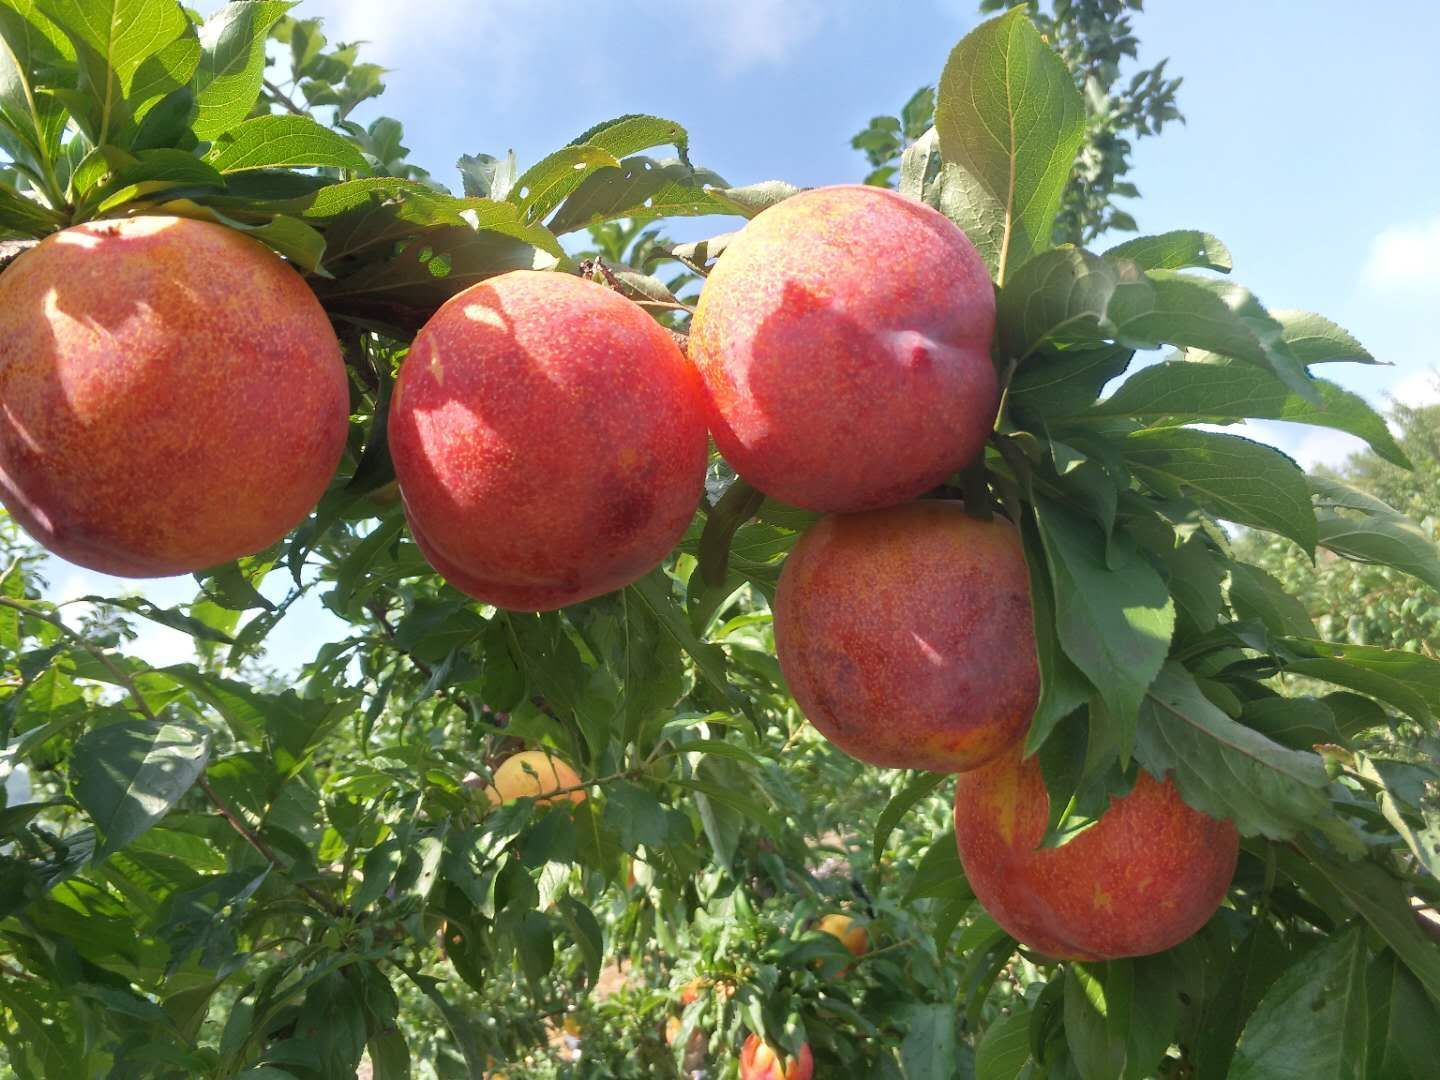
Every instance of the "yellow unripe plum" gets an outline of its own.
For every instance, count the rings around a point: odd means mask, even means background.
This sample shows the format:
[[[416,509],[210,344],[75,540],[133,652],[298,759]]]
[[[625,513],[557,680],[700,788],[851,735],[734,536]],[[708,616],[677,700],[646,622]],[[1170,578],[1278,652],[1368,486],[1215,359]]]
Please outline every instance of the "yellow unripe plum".
[[[539,805],[549,805],[554,802],[567,801],[578,804],[586,798],[579,775],[567,764],[543,751],[520,752],[507,759],[495,770],[493,783],[485,786],[485,794],[491,805],[496,806],[524,797],[535,799]],[[466,777],[465,783],[472,787],[480,787],[484,782],[478,776]],[[558,790],[564,793],[553,798],[547,797]]]
[[[817,925],[817,929],[838,939],[853,956],[860,957],[868,950],[868,933],[864,926],[858,925],[851,917],[841,914],[831,914],[822,918]]]

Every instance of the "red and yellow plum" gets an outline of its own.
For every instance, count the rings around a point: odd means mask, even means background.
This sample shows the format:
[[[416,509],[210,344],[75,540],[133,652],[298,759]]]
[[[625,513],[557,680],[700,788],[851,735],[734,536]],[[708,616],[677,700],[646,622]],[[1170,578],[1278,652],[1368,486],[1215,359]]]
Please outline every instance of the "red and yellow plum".
[[[1039,686],[1027,568],[1017,529],[1004,519],[978,520],[953,501],[920,501],[889,509],[821,518],[798,542],[781,573],[774,611],[774,630],[780,667],[802,712],[833,744],[862,761],[886,767],[954,771],[973,768],[1006,749],[1024,735],[1037,703]]]

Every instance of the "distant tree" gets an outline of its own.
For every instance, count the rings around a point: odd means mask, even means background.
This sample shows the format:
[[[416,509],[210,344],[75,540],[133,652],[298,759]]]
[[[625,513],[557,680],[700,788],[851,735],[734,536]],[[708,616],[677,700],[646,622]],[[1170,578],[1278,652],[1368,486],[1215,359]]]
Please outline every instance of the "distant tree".
[[[1304,603],[1321,635],[1327,639],[1406,650],[1434,657],[1440,650],[1440,592],[1389,566],[1353,561],[1322,551],[1314,565],[1296,544],[1272,535],[1250,531],[1238,543],[1242,558],[1268,571]],[[1351,457],[1339,469],[1325,472],[1351,487],[1384,502],[1419,525],[1425,540],[1434,540],[1440,527],[1440,405],[1411,406],[1396,402],[1388,417],[1399,432],[1397,442],[1415,468],[1409,472],[1367,450]]]

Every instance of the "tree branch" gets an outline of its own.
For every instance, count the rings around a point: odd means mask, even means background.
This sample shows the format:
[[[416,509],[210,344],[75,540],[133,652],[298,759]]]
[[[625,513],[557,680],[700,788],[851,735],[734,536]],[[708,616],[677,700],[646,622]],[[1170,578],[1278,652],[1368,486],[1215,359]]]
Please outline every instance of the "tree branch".
[[[295,103],[292,98],[279,88],[275,83],[268,79],[263,79],[264,89],[269,92],[273,101],[294,115],[307,116],[310,115]]]
[[[228,807],[204,775],[196,782],[217,811],[246,842],[275,868],[284,872],[288,869],[267,842],[254,831]],[[344,910],[322,892],[307,883],[293,882],[296,886],[330,914],[341,914]]]

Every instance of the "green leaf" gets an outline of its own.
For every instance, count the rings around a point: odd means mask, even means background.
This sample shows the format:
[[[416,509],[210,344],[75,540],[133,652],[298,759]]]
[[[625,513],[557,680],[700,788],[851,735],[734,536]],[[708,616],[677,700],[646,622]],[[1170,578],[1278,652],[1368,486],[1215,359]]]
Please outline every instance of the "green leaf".
[[[918,200],[923,199],[925,184],[938,153],[938,137],[933,126],[917,137],[915,142],[902,152],[897,187],[899,193]]]
[[[1225,1080],[1242,1030],[1264,995],[1290,965],[1292,959],[1288,949],[1269,919],[1263,916],[1256,919],[1244,940],[1240,942],[1229,962],[1218,991],[1206,1004],[1200,1036],[1194,1047],[1197,1080]]]
[[[115,138],[118,143],[136,148],[143,132],[147,141],[143,146],[152,147],[167,145],[153,141],[160,130],[170,124],[171,143],[189,148],[196,142],[187,122],[193,113],[193,90],[188,87],[201,58],[201,46],[193,27],[188,26],[181,35],[148,58],[137,71],[128,96],[129,121]],[[162,117],[158,126],[146,124],[152,111],[159,109],[164,103],[170,111],[169,119]],[[176,114],[182,111],[186,124],[175,124]]]
[[[477,1029],[479,1017],[472,1021],[472,1011],[453,1004],[440,992],[440,980],[401,965],[400,969],[440,1011],[455,1042],[463,1053],[467,1075],[474,1077],[484,1076],[488,1069],[486,1057],[481,1047],[481,1035]]]
[[[1324,317],[1310,312],[1276,309],[1270,314],[1282,327],[1282,336],[1294,356],[1303,364],[1341,361],[1374,364],[1378,362],[1350,333]]]
[[[997,307],[997,328],[1003,352],[1021,362],[1042,346],[1074,344],[1098,346],[1113,338],[1127,345],[1124,326],[1113,317],[1112,309],[1143,313],[1154,307],[1155,287],[1135,263],[1098,257],[1080,249],[1068,247],[1041,253],[1016,269],[1000,292]]]
[[[8,127],[22,143],[33,165],[44,172],[44,164],[58,155],[65,126],[65,112],[54,98],[41,92],[35,76],[42,69],[58,66],[67,54],[73,57],[73,52],[63,36],[38,10],[34,0],[0,0],[0,131]]]
[[[906,903],[919,899],[937,897],[948,899],[974,898],[959,858],[953,826],[933,841],[918,864],[908,883],[904,897]]]
[[[675,779],[670,782],[677,786],[703,793],[711,800],[738,812],[771,835],[778,835],[783,828],[779,819],[747,794],[732,787],[725,787],[706,781],[695,779]]]
[[[957,1018],[953,1007],[945,1003],[912,1005],[904,1009],[901,1018],[906,1028],[906,1034],[900,1045],[900,1057],[904,1074],[907,1080],[950,1080],[957,1075]]]
[[[356,703],[352,697],[329,700],[318,698],[301,698],[291,689],[272,700],[266,712],[265,722],[274,763],[284,777],[294,776],[303,768],[310,755],[337,725],[353,713]]]
[[[947,163],[942,165],[935,179],[924,192],[924,201],[948,218],[965,233],[980,255],[992,277],[996,278],[1009,235],[1004,205],[979,180],[960,165]]]
[[[749,712],[747,703],[729,683],[725,653],[717,644],[703,642],[695,635],[682,611],[671,598],[670,579],[663,569],[657,569],[628,587],[627,594],[632,595],[651,612],[663,628],[693,660],[700,675],[726,700]]]
[[[1055,593],[1043,544],[1035,522],[1028,517],[1022,520],[1022,531],[1029,576],[1036,651],[1041,680],[1041,692],[1026,739],[1026,753],[1033,753],[1044,744],[1059,722],[1089,701],[1091,690],[1089,681],[1064,652],[1057,631]]]
[[[256,117],[245,120],[216,138],[204,159],[221,173],[227,174],[265,168],[333,167],[358,172],[368,171],[363,156],[353,143],[307,116],[277,115]]]
[[[199,29],[202,53],[193,84],[198,110],[193,127],[196,137],[209,142],[244,121],[250,113],[260,92],[264,75],[265,45],[270,29],[293,4],[278,0],[244,0],[223,5]]]
[[[939,81],[935,123],[943,160],[961,167],[995,203],[1001,215],[1003,235],[996,263],[996,279],[1004,283],[1007,271],[1049,247],[1052,226],[1084,131],[1084,106],[1065,62],[1044,42],[1020,7],[975,28],[951,53]]]
[[[1071,349],[1036,353],[1019,366],[1010,383],[1007,396],[1010,406],[1016,413],[1040,418],[1063,417],[1080,414],[1095,401],[1106,384],[1124,371],[1133,358],[1133,350],[1119,346],[1103,346],[1095,349]]]
[[[1318,544],[1354,562],[1391,566],[1417,578],[1434,588],[1440,588],[1440,557],[1430,536],[1413,522],[1398,516],[1371,516],[1360,520],[1320,510],[1317,514]]]
[[[711,587],[718,587],[724,584],[727,576],[730,549],[736,530],[758,512],[765,496],[738,476],[708,514],[700,537],[698,553],[699,571],[705,584]]]
[[[487,154],[473,155],[462,155],[457,162],[457,168],[461,171],[463,193],[468,196],[500,200],[506,199],[513,188],[518,175],[518,163],[512,149],[503,160]]]
[[[1065,971],[1064,1009],[1065,1032],[1072,1058],[1083,1080],[1107,1080],[1125,1075],[1127,1059],[1127,1035],[1130,1025],[1141,1020],[1132,1014],[1133,990],[1133,970],[1128,959],[1092,965],[1071,963]]]
[[[675,121],[645,114],[629,114],[593,126],[572,141],[572,146],[584,144],[604,150],[617,159],[660,145],[673,145],[683,156],[688,146],[688,134],[685,128]]]
[[[1347,834],[1339,829],[1331,807],[1328,775],[1318,754],[1290,750],[1228,717],[1204,695],[1189,672],[1172,660],[1158,675],[1141,707],[1134,754],[1144,768],[1158,778],[1170,773],[1185,802],[1212,817],[1232,820],[1244,836],[1263,835],[1272,839],[1290,839],[1309,827],[1326,827],[1338,841],[1345,842]]]
[[[1317,539],[1315,516],[1304,474],[1290,458],[1272,447],[1231,435],[1181,428],[1153,428],[1132,433],[1122,444],[1123,458],[1137,476],[1163,495],[1189,497],[1218,518],[1278,533],[1297,542],[1307,554],[1314,551]]]
[[[678,159],[660,160],[635,155],[619,162],[619,167],[600,169],[590,174],[567,198],[547,224],[557,236],[622,216],[642,221],[665,216],[688,216],[727,212],[709,195],[709,188],[725,188],[724,179],[709,170],[697,169]]]
[[[891,798],[877,820],[872,842],[872,859],[878,865],[881,861],[885,847],[893,830],[909,811],[949,778],[945,773],[917,772],[904,787]]]
[[[65,1023],[69,1012],[62,1000],[53,995],[48,986],[35,987],[30,983],[19,984],[19,980],[8,979],[0,983],[0,999],[18,1029],[19,1037],[9,1047],[12,1053],[10,1063],[19,1076],[27,1075],[51,1077],[77,1077],[86,1075],[85,1053],[80,1035]],[[8,1029],[0,1038],[10,1035]]]
[[[1185,422],[1223,423],[1247,418],[1280,420],[1343,431],[1365,440],[1383,459],[1403,468],[1412,468],[1382,417],[1361,397],[1323,379],[1313,382],[1320,399],[1318,405],[1289,390],[1283,382],[1264,370],[1250,365],[1197,363],[1176,360],[1151,366],[1130,377],[1118,390],[1086,415],[1132,417],[1151,422],[1166,418],[1177,418]]]
[[[1362,859],[1342,861],[1320,852],[1314,844],[1307,841],[1298,845],[1310,866],[1362,916],[1417,978],[1434,1001],[1440,1002],[1440,948],[1418,927],[1415,912],[1411,909],[1404,884],[1376,863]],[[1282,863],[1297,877],[1292,863]]]
[[[1028,1007],[1012,1003],[1010,1012],[993,1020],[986,1028],[976,1047],[975,1080],[1018,1080],[1030,1057],[1029,1027],[1032,1015]]]
[[[1069,247],[1042,253],[1022,266],[1000,293],[996,321],[1005,353],[1021,360],[1047,344],[1097,346],[1111,341],[1135,349],[1152,349],[1169,344],[1237,360],[1270,372],[1299,397],[1318,405],[1322,401],[1309,376],[1283,339],[1283,329],[1243,286],[1164,270],[1141,271],[1133,262],[1094,256],[1082,250]]]
[[[1319,401],[1305,368],[1290,349],[1284,337],[1284,327],[1263,308],[1249,290],[1236,283],[1157,269],[1146,273],[1155,291],[1149,303],[1133,308],[1118,303],[1110,313],[1126,342],[1137,348],[1151,348],[1167,343],[1215,354],[1259,366],[1272,372],[1296,393],[1313,401]],[[1116,298],[1131,301],[1142,297],[1133,291]]]
[[[561,917],[565,922],[581,952],[585,965],[586,985],[594,987],[604,960],[604,931],[590,908],[571,897],[567,896],[557,901],[557,908]]]
[[[7,231],[40,238],[62,227],[64,219],[36,201],[21,195],[8,185],[0,181],[0,232]]]
[[[547,249],[554,244],[554,237],[518,238],[512,228],[466,225],[422,229],[382,260],[368,263],[356,270],[338,273],[334,282],[316,282],[316,291],[330,311],[352,312],[372,321],[380,319],[409,330],[417,330],[446,299],[481,281],[515,269],[553,269],[559,260]]]
[[[1330,660],[1399,685],[1420,700],[1420,708],[1402,707],[1424,723],[1429,723],[1429,713],[1440,712],[1440,663],[1422,654],[1367,645],[1352,645],[1311,639],[1307,640],[1288,638],[1282,644],[1300,657]],[[1307,659],[1297,660],[1290,659],[1285,664],[1286,669],[1308,674],[1313,670]],[[1383,694],[1375,693],[1377,697],[1388,700]],[[1351,687],[1364,690],[1363,686]],[[1341,681],[1340,685],[1352,685]]]
[[[85,79],[80,89],[92,101],[92,143],[105,144],[111,132],[119,129],[128,118],[126,104],[141,66],[190,29],[190,22],[179,5],[169,0],[37,0],[36,6],[73,42]]]
[[[1429,532],[1375,497],[1324,477],[1309,477],[1316,504],[1319,544],[1353,561],[1392,566],[1419,579],[1436,588],[1440,588],[1440,555]]]
[[[1304,605],[1286,590],[1282,584],[1266,571],[1245,563],[1231,562],[1228,598],[1236,617],[1243,620],[1256,618],[1273,634],[1285,636],[1312,637],[1316,634],[1314,625]]]
[[[1145,270],[1197,268],[1228,272],[1233,268],[1230,252],[1222,242],[1209,233],[1193,230],[1177,230],[1158,235],[1137,237],[1110,248],[1104,254],[1107,259],[1129,259]]]
[[[83,602],[92,603],[121,608],[160,624],[171,627],[197,639],[228,644],[234,642],[231,637],[198,620],[174,608],[161,608],[140,596],[109,598],[92,595],[79,598]]]
[[[328,974],[309,988],[297,1017],[294,1038],[303,1042],[307,1050],[315,1056],[322,1076],[353,1076],[364,1052],[366,1026],[359,991],[344,973],[337,971]]]
[[[99,185],[86,193],[82,206],[87,212],[92,205],[96,214],[107,214],[131,201],[178,187],[203,187],[224,188],[224,179],[213,168],[186,151],[162,148],[139,151],[132,162],[117,166]]]
[[[1393,953],[1386,952],[1372,962],[1367,977],[1371,1018],[1369,1064],[1372,1075],[1395,1080],[1425,1080],[1440,1059],[1440,1011],[1411,973],[1397,961]]]
[[[210,753],[210,737],[196,729],[163,721],[135,719],[106,725],[88,732],[75,743],[70,771],[71,790],[76,800],[94,822],[102,841],[95,850],[95,862],[122,848],[151,827],[175,805],[203,772]]]
[[[1271,1080],[1280,1076],[1322,1080],[1362,1080],[1367,1074],[1368,1011],[1365,980],[1366,953],[1363,933],[1354,929],[1338,939],[1320,946],[1278,979],[1262,999],[1242,1034],[1229,1075],[1230,1080]]]
[[[1423,772],[1403,763],[1374,759],[1363,753],[1356,752],[1348,768],[1357,776],[1374,787],[1376,801],[1385,819],[1403,840],[1418,863],[1440,880],[1440,812],[1424,805],[1427,782],[1434,779],[1433,770]],[[1421,824],[1416,828],[1405,815],[1407,808],[1421,818]],[[1414,792],[1408,804],[1402,794],[1407,786]]]
[[[592,173],[603,168],[619,169],[620,163],[615,156],[598,146],[579,144],[565,147],[541,160],[521,174],[508,196],[508,200],[520,208],[525,221],[532,223],[540,221],[556,207]]]
[[[1063,650],[1097,690],[1123,731],[1118,741],[1123,756],[1128,756],[1126,729],[1130,729],[1147,687],[1160,669],[1169,648],[1175,620],[1174,603],[1161,577],[1128,541],[1118,538],[1108,564],[1105,539],[1095,526],[1061,505],[1042,496],[1036,499],[1035,512],[1054,587],[1056,632]]]
[[[1307,828],[1322,828],[1330,839],[1353,853],[1364,850],[1352,831],[1332,812],[1329,779],[1319,755],[1291,750],[1226,716],[1200,689],[1189,672],[1171,660],[1155,681],[1140,708],[1140,723],[1135,735],[1135,757],[1153,777],[1170,774],[1186,803],[1214,818],[1229,818],[1246,838],[1259,834],[1274,840],[1289,840]]]
[[[1343,742],[1332,712],[1322,701],[1310,697],[1266,697],[1245,702],[1241,718],[1244,724],[1282,745],[1299,750],[1309,750],[1321,744],[1337,744]]]

